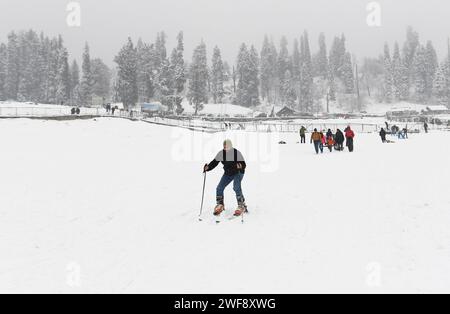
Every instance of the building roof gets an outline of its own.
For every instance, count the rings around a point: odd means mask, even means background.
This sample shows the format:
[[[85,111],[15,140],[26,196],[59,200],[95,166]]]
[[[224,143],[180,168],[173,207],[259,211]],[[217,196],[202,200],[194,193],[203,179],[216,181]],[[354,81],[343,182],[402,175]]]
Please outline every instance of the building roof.
[[[295,110],[286,106],[276,113],[277,116],[290,116],[297,115],[300,113]]]

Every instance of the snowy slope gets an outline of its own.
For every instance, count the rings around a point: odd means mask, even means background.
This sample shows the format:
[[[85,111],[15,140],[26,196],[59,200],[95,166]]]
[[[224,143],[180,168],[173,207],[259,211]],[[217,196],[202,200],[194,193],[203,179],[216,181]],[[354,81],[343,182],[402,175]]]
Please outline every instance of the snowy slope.
[[[414,136],[407,142],[382,145],[375,134],[357,135],[356,152],[315,155],[310,145],[299,146],[295,135],[239,133],[209,135],[138,122],[108,119],[62,122],[19,120],[0,120],[0,136],[2,144],[0,187],[0,292],[91,292],[225,293],[354,292],[415,292],[448,291],[450,287],[450,231],[448,227],[450,202],[447,180],[450,175],[448,160],[450,133],[436,133]],[[201,166],[216,153],[224,137],[231,137],[247,158],[249,166],[243,186],[251,211],[244,226],[239,221],[225,222],[217,227],[206,215],[203,223],[197,221],[202,181]],[[214,206],[215,186],[222,172],[218,169],[207,177],[206,212]],[[226,195],[229,211],[235,208],[231,188]],[[277,145],[282,138],[289,145]]]

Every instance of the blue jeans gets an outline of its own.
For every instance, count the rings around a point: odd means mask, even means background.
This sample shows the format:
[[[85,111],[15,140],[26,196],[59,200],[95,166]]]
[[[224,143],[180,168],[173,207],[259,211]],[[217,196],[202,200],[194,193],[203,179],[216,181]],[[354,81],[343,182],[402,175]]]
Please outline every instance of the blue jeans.
[[[232,182],[234,182],[233,184],[233,188],[236,194],[236,199],[237,197],[238,202],[244,200],[244,197],[242,192],[241,183],[244,177],[244,173],[239,173],[233,176],[224,175],[219,183],[217,187],[216,193],[217,197],[224,197],[224,192],[226,187]]]
[[[323,152],[324,147],[322,141],[314,141],[314,145],[316,153],[319,154],[319,149],[322,154]]]

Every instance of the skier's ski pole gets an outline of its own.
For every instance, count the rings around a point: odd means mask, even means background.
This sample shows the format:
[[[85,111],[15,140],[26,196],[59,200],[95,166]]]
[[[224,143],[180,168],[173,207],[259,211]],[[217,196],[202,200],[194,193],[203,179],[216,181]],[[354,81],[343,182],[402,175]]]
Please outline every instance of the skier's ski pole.
[[[204,175],[203,189],[202,196],[201,205],[200,209],[199,220],[202,221],[202,216],[204,201],[205,190],[206,182],[206,172],[205,170]]]

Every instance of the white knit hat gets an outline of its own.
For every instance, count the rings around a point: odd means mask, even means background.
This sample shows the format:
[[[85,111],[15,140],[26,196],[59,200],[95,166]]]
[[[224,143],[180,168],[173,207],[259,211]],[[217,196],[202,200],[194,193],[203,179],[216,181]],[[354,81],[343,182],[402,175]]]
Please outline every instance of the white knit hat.
[[[226,146],[231,149],[232,147],[233,149],[233,145],[231,140],[230,139],[226,139],[223,144],[225,146]]]

